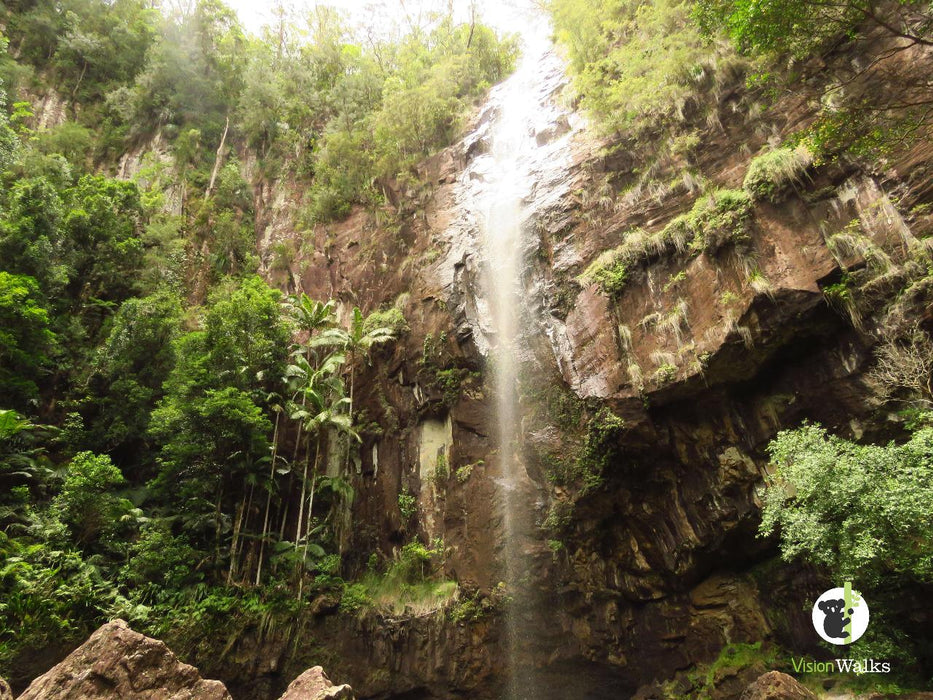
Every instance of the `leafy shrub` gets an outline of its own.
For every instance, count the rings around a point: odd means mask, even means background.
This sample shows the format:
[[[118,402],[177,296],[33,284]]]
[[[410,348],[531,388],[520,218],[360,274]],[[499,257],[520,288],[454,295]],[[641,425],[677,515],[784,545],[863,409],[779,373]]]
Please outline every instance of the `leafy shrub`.
[[[405,490],[398,495],[398,504],[399,510],[402,516],[403,520],[408,521],[417,511],[417,498],[407,490]]]
[[[464,383],[470,379],[472,374],[471,371],[465,368],[455,368],[441,369],[436,371],[434,377],[436,384],[443,394],[443,404],[451,408],[459,400],[462,393]]]
[[[933,530],[933,515],[928,507],[933,500],[933,428],[921,428],[903,445],[859,445],[829,434],[819,425],[806,424],[797,429],[781,431],[768,447],[776,470],[773,481],[766,490],[760,536],[766,536],[779,531],[783,558],[789,560],[799,557],[827,567],[840,578],[876,582],[894,574],[926,582],[933,581],[933,545],[928,534]]]
[[[392,307],[385,310],[371,312],[366,318],[362,326],[364,334],[379,328],[388,328],[396,338],[406,333],[410,332],[410,327],[401,310],[396,307]]]
[[[432,477],[436,487],[440,488],[448,481],[450,474],[450,470],[446,454],[441,451],[437,456],[436,462]]]
[[[665,384],[670,382],[677,377],[677,366],[668,363],[664,363],[655,371],[655,381],[660,384]]]
[[[352,207],[352,202],[343,194],[333,187],[315,184],[309,192],[309,201],[306,214],[310,224],[325,223],[341,220],[348,216]]]
[[[133,506],[126,500],[113,495],[114,490],[125,483],[124,477],[108,456],[94,454],[90,452],[80,452],[72,459],[60,493],[53,501],[53,506],[70,530],[76,542],[83,545],[89,544],[100,536],[114,533],[124,518],[130,515]]]
[[[469,480],[475,467],[484,465],[484,460],[480,460],[477,462],[461,466],[456,471],[456,477],[458,482],[462,484]]]
[[[344,587],[341,595],[339,607],[340,611],[344,613],[354,613],[366,608],[371,607],[373,602],[369,594],[366,586],[362,583],[348,583]]]
[[[792,148],[782,147],[759,155],[750,162],[743,184],[744,190],[755,199],[766,199],[773,202],[778,201],[792,184],[799,181],[812,161],[812,156],[804,147]]]
[[[146,591],[152,590],[155,594],[154,601],[162,601],[166,596],[199,582],[203,579],[203,574],[197,571],[197,565],[202,556],[182,537],[174,536],[166,525],[158,522],[143,528],[140,538],[132,545],[130,558],[121,571],[121,578],[130,586],[138,590],[141,595]]]

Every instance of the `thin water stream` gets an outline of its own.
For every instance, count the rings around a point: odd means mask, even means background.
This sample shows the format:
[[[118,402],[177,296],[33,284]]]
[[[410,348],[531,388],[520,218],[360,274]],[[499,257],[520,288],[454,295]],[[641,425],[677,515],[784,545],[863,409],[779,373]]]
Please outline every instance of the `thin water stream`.
[[[490,363],[495,398],[499,473],[498,484],[502,528],[501,563],[510,602],[506,614],[509,679],[506,700],[537,700],[549,694],[536,669],[534,630],[545,612],[539,596],[540,581],[535,580],[534,558],[543,552],[543,537],[535,522],[540,492],[528,475],[522,457],[521,413],[518,388],[520,368],[530,357],[530,337],[547,331],[530,262],[539,244],[532,222],[564,192],[570,158],[570,122],[567,111],[554,102],[564,78],[563,64],[552,51],[548,22],[540,18],[528,18],[522,28],[523,57],[515,73],[492,91],[478,134],[486,151],[474,159],[463,174],[461,199],[474,223],[474,254],[481,260],[473,322],[475,340]]]

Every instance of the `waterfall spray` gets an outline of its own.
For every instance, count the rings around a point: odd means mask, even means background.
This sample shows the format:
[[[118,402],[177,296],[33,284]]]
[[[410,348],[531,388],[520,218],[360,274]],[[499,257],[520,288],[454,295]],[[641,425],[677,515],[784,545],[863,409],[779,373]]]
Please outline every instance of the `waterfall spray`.
[[[481,277],[482,299],[477,300],[480,317],[476,319],[477,341],[490,362],[495,395],[502,533],[501,564],[509,599],[506,615],[506,637],[510,678],[505,697],[509,700],[536,700],[547,695],[535,669],[532,629],[543,614],[533,574],[535,554],[541,554],[542,537],[535,524],[535,508],[540,493],[527,473],[521,454],[521,421],[518,386],[521,363],[528,356],[527,335],[542,330],[534,318],[526,288],[528,261],[538,242],[529,224],[536,215],[530,203],[541,190],[556,191],[569,161],[568,138],[561,139],[561,124],[566,125],[566,114],[553,104],[553,96],[563,79],[562,63],[551,51],[548,25],[541,17],[524,24],[524,55],[515,73],[492,91],[486,112],[491,116],[483,136],[489,149],[472,163],[463,177],[466,201],[480,233],[478,251],[484,273]]]

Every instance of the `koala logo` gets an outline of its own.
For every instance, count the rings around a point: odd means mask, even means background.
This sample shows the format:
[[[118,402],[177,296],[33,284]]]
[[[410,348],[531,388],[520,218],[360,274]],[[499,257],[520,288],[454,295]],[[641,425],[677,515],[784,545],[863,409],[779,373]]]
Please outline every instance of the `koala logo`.
[[[845,602],[844,599],[827,599],[818,603],[819,609],[825,613],[823,624],[823,628],[826,635],[833,638],[845,638],[850,635],[846,628],[851,624],[851,617],[845,617],[845,614],[852,615],[855,611],[851,608],[845,613],[843,611]]]
[[[846,582],[844,587],[831,589],[823,593],[813,606],[812,619],[814,627],[821,638],[828,642],[839,645],[846,645],[856,641],[865,633],[869,620],[869,612],[867,603],[858,591],[852,589],[851,582]]]

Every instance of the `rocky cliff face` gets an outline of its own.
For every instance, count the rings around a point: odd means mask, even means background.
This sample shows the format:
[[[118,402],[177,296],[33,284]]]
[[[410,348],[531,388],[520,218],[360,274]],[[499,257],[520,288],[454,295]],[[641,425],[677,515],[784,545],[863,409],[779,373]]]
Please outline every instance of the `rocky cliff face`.
[[[612,697],[711,658],[727,643],[776,638],[801,650],[812,643],[799,602],[821,589],[816,574],[774,564],[771,545],[756,538],[759,488],[768,472],[764,446],[781,429],[811,418],[848,437],[895,435],[901,426],[885,411],[865,376],[880,338],[929,317],[929,280],[926,276],[930,147],[924,142],[874,171],[847,161],[813,164],[809,159],[770,197],[747,196],[722,208],[714,191],[740,192],[754,154],[796,132],[813,117],[804,97],[787,98],[762,111],[737,83],[713,104],[717,118],[699,128],[699,144],[687,155],[670,156],[646,179],[639,155],[622,144],[602,142],[558,119],[540,129],[541,145],[567,138],[571,163],[559,182],[544,183],[529,194],[524,284],[531,301],[524,328],[522,445],[535,489],[529,500],[541,529],[529,534],[527,546],[536,553],[534,580],[548,611],[531,620],[540,658],[557,675],[572,666]],[[503,574],[496,555],[501,546],[494,480],[499,472],[491,422],[493,407],[484,358],[483,307],[475,229],[462,215],[463,178],[482,178],[474,164],[486,149],[487,111],[466,139],[420,166],[427,191],[389,191],[390,198],[415,210],[388,229],[365,212],[311,233],[314,253],[297,259],[278,281],[371,310],[391,304],[402,309],[412,331],[368,369],[359,401],[376,427],[366,436],[353,484],[360,496],[353,518],[362,524],[347,551],[365,552],[372,541],[386,553],[415,534],[443,538],[451,552],[447,567],[466,595],[491,596]],[[457,623],[437,612],[424,619],[356,621],[369,641],[335,642],[346,653],[346,676],[367,695],[412,691],[418,697],[445,697],[462,690],[494,698],[499,674],[497,616]],[[591,475],[560,476],[583,452],[606,410],[621,419],[604,445],[605,458]],[[627,245],[617,256],[632,255],[623,287],[609,291],[586,273],[598,256]],[[713,212],[731,217],[733,205],[742,211],[699,246],[672,238],[678,225],[695,237],[680,214],[709,223]],[[418,495],[419,513],[411,520],[397,506],[402,491]],[[350,632],[343,622],[327,623],[336,639]],[[436,469],[439,453],[450,469],[440,478]],[[366,658],[365,670],[348,660]]]
[[[793,177],[764,198],[742,190],[754,154],[785,139],[813,118],[805,90],[763,109],[737,80],[709,99],[713,117],[696,121],[697,146],[648,161],[643,147],[600,140],[550,102],[561,85],[557,78],[542,97],[545,120],[534,134],[542,149],[567,148],[567,167],[542,179],[528,195],[523,282],[529,300],[523,326],[520,392],[524,416],[520,441],[531,484],[528,506],[538,527],[525,535],[535,565],[528,578],[543,603],[526,620],[542,672],[553,676],[555,697],[568,697],[558,681],[572,668],[575,692],[614,698],[713,658],[725,644],[774,638],[803,651],[813,642],[801,603],[823,589],[815,573],[780,565],[771,544],[757,539],[758,489],[768,474],[764,447],[777,431],[811,418],[843,435],[884,437],[902,430],[865,378],[882,338],[930,320],[930,247],[933,148],[927,140],[874,169],[851,162],[801,163]],[[481,270],[476,223],[464,215],[464,194],[481,179],[492,109],[477,114],[470,135],[418,167],[423,189],[383,183],[396,213],[356,211],[344,222],[298,232],[293,223],[300,194],[292,183],[269,181],[252,171],[246,151],[239,158],[253,179],[263,272],[284,289],[339,300],[342,310],[399,307],[411,328],[395,345],[381,349],[357,383],[363,443],[350,475],[358,495],[344,551],[350,570],[360,571],[374,548],[388,554],[414,537],[442,538],[449,551],[445,572],[461,586],[453,608],[402,613],[337,614],[335,601],[317,600],[298,643],[279,634],[246,629],[221,658],[197,659],[205,672],[224,678],[239,697],[274,698],[301,669],[321,661],[366,697],[498,697],[504,669],[501,616],[502,530],[495,479],[501,474],[494,434]],[[602,285],[592,266],[609,251],[604,267],[625,261],[625,280]],[[400,493],[417,496],[417,513],[409,518],[399,506]],[[284,262],[272,259],[279,243],[295,253]],[[140,157],[130,154],[120,167],[129,174]]]

